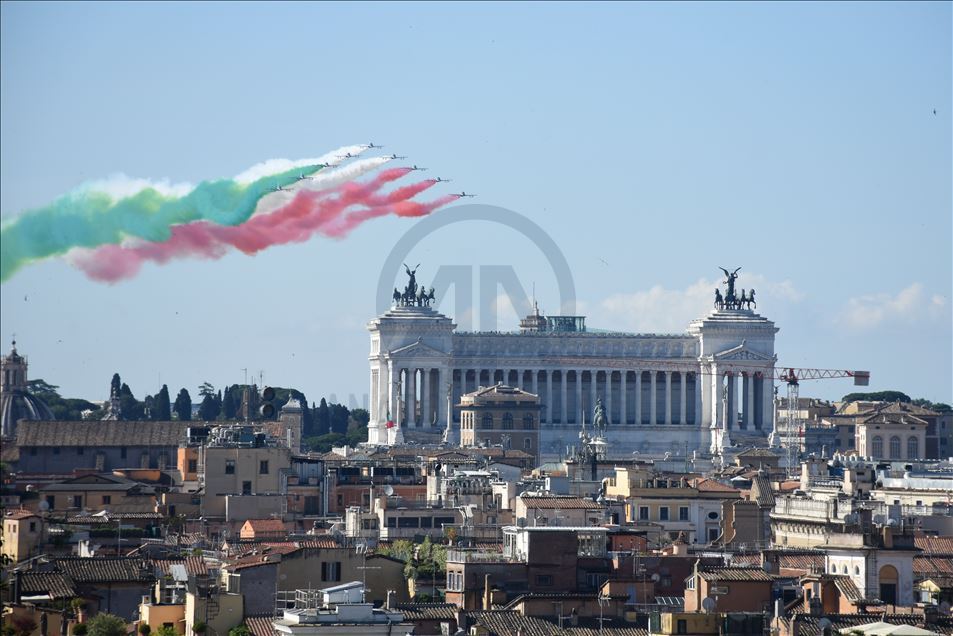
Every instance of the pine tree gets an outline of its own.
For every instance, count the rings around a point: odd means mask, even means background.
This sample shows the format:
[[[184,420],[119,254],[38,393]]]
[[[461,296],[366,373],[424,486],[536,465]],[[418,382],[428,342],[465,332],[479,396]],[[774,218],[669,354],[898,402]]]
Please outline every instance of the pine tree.
[[[322,398],[318,407],[316,420],[317,428],[317,435],[324,435],[330,432],[331,419],[330,416],[330,410],[326,401],[325,398]]]
[[[119,374],[115,372],[112,377],[111,384],[110,396],[118,394],[121,388],[122,382]]]
[[[167,421],[171,420],[171,414],[170,397],[167,385],[163,384],[159,392],[155,397],[155,403],[154,407],[155,411],[153,419],[160,421]]]
[[[188,391],[183,387],[178,394],[174,406],[174,410],[177,416],[177,419],[181,421],[191,421],[191,411],[192,403]]]
[[[225,420],[235,420],[241,398],[241,390],[237,385],[233,385],[226,388],[223,395],[222,408],[223,416]]]

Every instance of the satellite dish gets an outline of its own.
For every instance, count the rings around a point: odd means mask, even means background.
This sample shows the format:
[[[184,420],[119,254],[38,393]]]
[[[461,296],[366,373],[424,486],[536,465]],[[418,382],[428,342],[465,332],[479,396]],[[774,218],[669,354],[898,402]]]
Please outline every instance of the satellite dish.
[[[651,577],[650,577],[653,582],[658,582],[660,579],[661,578],[659,574],[657,573],[653,573]]]
[[[439,473],[440,472],[442,468],[442,464],[438,462],[434,465],[434,469],[435,473]]]
[[[951,604],[947,601],[942,601],[939,606],[939,609],[942,614],[947,614],[949,613],[951,608]]]
[[[392,485],[388,484],[384,486],[384,489],[385,495],[389,497],[389,496],[393,496],[394,492],[394,489]]]
[[[46,512],[50,509],[50,505],[48,501],[44,500],[40,502],[38,507],[41,512]]]
[[[710,597],[706,597],[702,602],[702,607],[707,613],[711,613],[715,609],[716,605],[716,601]]]
[[[818,627],[821,631],[823,633],[832,627],[832,621],[826,618],[821,618],[818,623]]]

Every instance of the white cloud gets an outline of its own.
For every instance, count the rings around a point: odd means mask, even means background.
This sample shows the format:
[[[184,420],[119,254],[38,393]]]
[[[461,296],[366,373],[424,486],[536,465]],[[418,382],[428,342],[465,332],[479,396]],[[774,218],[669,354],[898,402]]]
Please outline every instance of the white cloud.
[[[939,294],[927,295],[922,284],[915,282],[893,295],[886,292],[850,298],[835,318],[837,323],[854,329],[871,329],[888,322],[900,322],[909,324],[937,318],[946,313],[947,299]]]
[[[703,278],[683,289],[670,289],[657,285],[647,290],[630,293],[617,293],[603,300],[596,311],[591,312],[590,326],[638,332],[683,332],[690,321],[704,315],[713,308],[715,287],[722,287],[721,279],[710,280]],[[788,280],[777,282],[767,280],[763,275],[748,273],[738,280],[745,285],[745,291],[756,290],[756,301],[762,302],[766,299],[790,303],[801,301],[805,296]]]

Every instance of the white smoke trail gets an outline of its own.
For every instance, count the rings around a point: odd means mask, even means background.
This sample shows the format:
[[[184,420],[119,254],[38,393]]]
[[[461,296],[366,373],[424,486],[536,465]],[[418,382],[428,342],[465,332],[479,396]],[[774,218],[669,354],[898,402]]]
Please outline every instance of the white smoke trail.
[[[355,161],[346,165],[322,170],[309,180],[303,180],[287,191],[272,192],[264,196],[259,200],[253,215],[267,213],[289,202],[298,191],[303,190],[318,191],[336,187],[373,171],[391,161],[391,157],[373,157]]]
[[[153,180],[142,178],[130,177],[122,173],[117,173],[104,178],[86,182],[82,184],[70,194],[77,196],[82,196],[91,192],[97,192],[105,194],[114,200],[118,200],[132,196],[146,189],[150,188],[167,197],[182,197],[194,189],[194,185],[186,182],[178,183],[172,183],[168,180]]]
[[[233,178],[240,185],[245,185],[264,177],[294,169],[311,165],[324,164],[336,165],[341,162],[341,157],[348,154],[357,155],[366,149],[360,145],[348,145],[329,152],[319,157],[294,160],[279,158],[268,160],[250,167]]]

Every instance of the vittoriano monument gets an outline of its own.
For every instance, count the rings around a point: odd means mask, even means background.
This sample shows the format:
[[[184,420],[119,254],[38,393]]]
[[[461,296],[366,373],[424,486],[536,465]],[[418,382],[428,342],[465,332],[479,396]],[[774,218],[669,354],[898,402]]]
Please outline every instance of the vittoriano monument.
[[[727,279],[723,282],[728,286],[723,297],[720,289],[715,288],[715,295],[714,306],[718,309],[725,309],[736,310],[758,308],[755,299],[755,290],[752,288],[748,294],[743,288],[739,297],[735,292],[735,282],[738,277],[737,272],[742,268],[740,267],[729,273],[727,269],[719,267],[724,273]]]
[[[419,267],[407,262],[389,308],[366,323],[369,336],[369,443],[389,444],[387,423],[398,416],[404,439],[418,443],[438,443],[447,430],[460,431],[460,396],[499,383],[539,396],[540,410],[533,425],[539,426],[539,447],[519,449],[536,454],[546,460],[559,458],[568,445],[578,444],[583,421],[594,438],[603,439],[609,454],[659,457],[709,451],[713,431],[729,431],[731,442],[752,445],[764,442],[773,428],[773,371],[775,364],[775,323],[754,311],[754,291],[740,289],[739,268],[723,269],[724,278],[719,280],[716,306],[673,333],[632,333],[587,328],[587,317],[533,313],[501,330],[471,331],[460,328],[451,317],[435,310],[434,290],[417,278]],[[725,374],[741,365],[751,372],[744,374]],[[471,293],[468,289],[454,289],[454,294]]]

